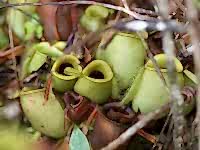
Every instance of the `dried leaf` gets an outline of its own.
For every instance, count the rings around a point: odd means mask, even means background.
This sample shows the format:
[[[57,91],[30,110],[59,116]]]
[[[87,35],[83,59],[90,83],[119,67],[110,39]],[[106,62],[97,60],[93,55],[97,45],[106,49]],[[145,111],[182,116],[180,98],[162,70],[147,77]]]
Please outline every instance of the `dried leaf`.
[[[84,55],[84,61],[86,64],[90,62],[92,60],[92,56],[91,56],[90,52],[87,47],[84,47],[85,52]]]
[[[44,26],[44,35],[46,39],[46,40],[51,41],[67,40],[72,30],[72,26],[71,13],[70,6],[64,5],[64,6],[46,5],[45,6],[41,6],[37,9],[40,16],[42,22]],[[57,0],[40,0],[40,2],[54,2]]]
[[[71,12],[70,6],[65,5],[63,6],[58,6],[56,14],[56,19],[57,29],[60,36],[61,41],[62,40],[66,40],[65,41],[67,40],[69,36],[72,31],[72,27]]]
[[[76,123],[79,123],[87,119],[92,111],[93,109],[93,107],[90,102],[81,96],[77,96],[73,93],[71,92],[67,92],[69,93],[65,93],[64,98],[65,104],[66,102],[65,114],[69,119]]]
[[[119,135],[127,128],[121,124],[115,122],[106,117],[101,111],[102,110],[98,110],[98,114],[96,115],[96,119],[94,125],[94,129],[90,134],[89,132],[88,138],[90,142],[93,149],[95,150],[99,150],[115,139],[119,137]],[[122,150],[124,148],[124,144],[123,146],[118,148],[118,150]]]
[[[44,35],[47,40],[52,41],[56,40],[60,40],[60,38],[57,30],[56,21],[56,13],[58,6],[46,5],[42,6],[41,6],[37,8],[37,10],[41,19],[42,25],[43,23],[44,31]],[[55,0],[40,0],[41,3],[50,2],[55,2]]]

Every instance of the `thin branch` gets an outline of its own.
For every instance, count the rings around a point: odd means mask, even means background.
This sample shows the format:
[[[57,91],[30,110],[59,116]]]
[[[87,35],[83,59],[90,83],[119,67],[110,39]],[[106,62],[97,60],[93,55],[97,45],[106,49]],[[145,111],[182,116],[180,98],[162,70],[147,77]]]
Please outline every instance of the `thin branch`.
[[[185,12],[186,10],[185,6],[182,4],[182,0],[180,3],[180,0],[174,0],[174,1],[181,10],[181,11]]]
[[[183,108],[184,100],[181,94],[180,89],[177,83],[177,78],[176,67],[174,63],[175,54],[174,53],[174,44],[172,39],[172,35],[170,31],[166,31],[165,33],[164,31],[163,44],[163,48],[167,56],[167,61],[168,59],[167,65],[169,80],[170,86],[169,84],[170,94],[170,98],[172,102],[172,116],[174,124],[174,128],[173,135],[174,145],[176,150],[185,150],[184,145],[182,137],[184,135],[184,131],[186,124],[185,119],[183,115]],[[164,19],[168,19],[169,13],[169,9],[168,11],[169,6],[168,4],[168,0],[158,0],[159,8],[160,11],[163,18]]]
[[[14,49],[14,45],[13,34],[11,27],[10,23],[9,25],[8,23],[8,28],[9,40],[10,48],[13,49]],[[17,63],[15,55],[13,51],[11,52],[13,53],[11,53],[13,65],[16,77],[17,79],[18,75],[17,68]]]
[[[8,30],[9,40],[10,48],[13,49],[14,47],[13,35],[12,30],[10,24],[8,24]]]
[[[165,86],[167,85],[164,77],[160,70],[160,68],[155,59],[154,58],[154,57],[146,42],[145,41],[145,40],[139,32],[137,34],[140,38],[145,49],[147,53],[155,68],[156,72]]]
[[[116,10],[121,11],[127,14],[128,14],[136,19],[143,20],[151,20],[156,19],[148,16],[142,15],[132,11],[125,9],[127,8],[122,7],[109,4],[96,2],[94,1],[88,1],[82,0],[84,1],[66,1],[52,2],[48,2],[42,3],[38,2],[34,3],[22,3],[6,4],[0,7],[0,9],[2,9],[10,7],[28,6],[36,6],[53,5],[70,5],[74,4],[87,5],[97,5],[104,6],[104,7]]]
[[[160,15],[156,12],[149,10],[148,10],[141,8],[131,7],[131,11],[132,10],[136,12],[141,14],[145,14],[153,16],[158,16]]]
[[[198,12],[196,8],[194,6],[193,1],[189,0],[186,1],[186,2],[188,10],[187,11],[187,18],[190,22],[188,29],[189,32],[191,36],[191,39],[193,51],[194,54],[193,54],[195,66],[195,71],[198,79],[200,82],[200,62],[199,64],[200,56],[200,47],[199,42],[200,44],[199,31],[200,31],[199,24]],[[197,105],[197,111],[195,121],[195,126],[198,125],[198,132],[197,132],[199,140],[198,142],[199,146],[199,150],[200,148],[200,135],[199,131],[200,127],[200,84],[198,84],[198,86],[197,91],[198,89],[197,96],[197,101],[196,99]]]
[[[130,11],[130,9],[126,0],[121,0],[121,1],[126,9]]]
[[[164,136],[164,132],[166,128],[169,123],[169,122],[171,119],[172,111],[170,111],[163,126],[161,130],[160,134],[157,139],[157,140],[154,144],[151,150],[154,150],[156,147],[160,139],[160,138]]]
[[[141,129],[136,133],[141,136],[150,142],[154,144],[155,144],[157,140],[156,136],[150,134],[146,132],[142,129]]]
[[[152,120],[158,115],[164,112],[169,109],[169,107],[170,103],[166,104],[168,105],[165,105],[158,109],[150,113],[149,113],[146,115],[140,120],[135,124],[133,125],[129,128],[116,139],[109,144],[105,147],[100,150],[112,150],[116,149],[116,148],[124,143],[129,139],[135,134],[136,134],[137,131],[141,129],[145,126],[146,126],[148,122]]]

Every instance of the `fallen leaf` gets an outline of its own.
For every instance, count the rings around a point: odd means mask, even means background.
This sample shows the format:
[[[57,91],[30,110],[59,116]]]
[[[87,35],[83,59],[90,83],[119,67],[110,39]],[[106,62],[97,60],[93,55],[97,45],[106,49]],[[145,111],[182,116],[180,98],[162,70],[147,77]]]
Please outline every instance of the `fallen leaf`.
[[[56,21],[56,13],[58,6],[46,5],[42,6],[39,6],[37,9],[38,12],[42,23],[44,28],[44,35],[46,39],[47,40],[52,41],[56,40],[60,40],[60,38],[57,30]],[[41,3],[50,2],[55,2],[55,0],[40,0]]]
[[[63,6],[58,6],[56,14],[56,19],[57,29],[60,36],[60,38],[61,40],[65,40],[65,42],[68,38],[72,30],[72,24],[71,15],[71,11],[70,6],[65,5]]]

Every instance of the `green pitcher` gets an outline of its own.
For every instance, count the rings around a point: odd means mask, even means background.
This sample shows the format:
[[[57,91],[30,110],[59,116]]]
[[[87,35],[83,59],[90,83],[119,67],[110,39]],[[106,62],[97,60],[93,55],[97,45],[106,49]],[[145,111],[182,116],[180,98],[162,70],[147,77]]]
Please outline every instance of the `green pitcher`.
[[[94,60],[85,67],[80,78],[79,78],[74,87],[74,91],[80,94],[81,95],[86,97],[92,101],[97,103],[100,104],[106,102],[111,95],[112,93],[112,82],[113,74],[111,69],[109,65],[105,62],[101,60]]]
[[[111,42],[107,45],[106,49],[101,49],[101,43],[96,53],[96,58],[99,59],[106,61],[111,67],[114,73],[113,86],[113,90],[112,97],[115,98],[119,98],[122,91],[127,89],[132,83],[136,76],[140,68],[144,66],[144,63],[146,55],[145,49],[139,37],[135,34],[122,33],[120,32],[115,35]],[[104,40],[103,38],[102,43]]]
[[[74,85],[76,82],[82,70],[82,68],[80,65],[80,61],[75,56],[71,55],[65,55],[65,56],[58,58],[54,64],[51,71],[52,73],[53,87],[56,91],[63,92],[68,91],[73,89]]]
[[[130,88],[126,94],[122,101],[122,103],[126,104],[132,101],[132,106],[133,110],[137,112],[139,111],[143,114],[144,114],[148,113],[157,109],[163,105],[168,103],[170,99],[169,95],[169,91],[168,87],[169,83],[169,79],[166,67],[167,63],[167,58],[165,54],[159,54],[154,57],[156,61],[165,80],[167,84],[166,86],[164,83],[157,73],[151,60],[148,61],[143,69],[140,69],[139,73],[135,81]],[[182,88],[184,84],[183,69],[183,67],[180,61],[176,58],[174,58],[176,69],[178,81],[179,86]]]
[[[30,91],[22,92],[20,98],[21,105],[25,115],[30,122],[33,128],[42,133],[48,136],[55,138],[59,138],[64,137],[70,125],[70,122],[65,122],[64,119],[64,111],[59,102],[56,98],[52,91],[49,94],[48,100],[45,100],[44,96],[45,94],[45,89],[37,89],[39,90],[34,90]]]

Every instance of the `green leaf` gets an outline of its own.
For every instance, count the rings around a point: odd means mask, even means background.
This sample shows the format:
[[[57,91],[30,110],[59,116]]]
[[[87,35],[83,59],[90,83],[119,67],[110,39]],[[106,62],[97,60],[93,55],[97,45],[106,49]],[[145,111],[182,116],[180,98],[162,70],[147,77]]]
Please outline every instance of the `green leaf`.
[[[1,38],[0,43],[0,48],[2,48],[8,45],[9,44],[9,40],[8,35],[5,34],[2,28],[0,28],[0,40]]]
[[[200,0],[193,0],[193,2],[196,7],[200,9]]]
[[[48,42],[41,42],[34,48],[41,53],[51,57],[57,57],[55,58],[62,56],[64,53],[55,47],[51,46],[50,45]]]
[[[69,145],[70,149],[71,150],[79,150],[81,149],[86,150],[90,150],[90,146],[86,137],[83,133],[78,127],[78,126],[75,125],[71,136]]]
[[[33,73],[31,72],[36,71],[46,62],[47,56],[46,55],[41,53],[37,51],[36,51],[31,60],[29,66],[29,71],[28,69],[29,73]]]
[[[25,19],[26,19],[23,13],[17,10],[11,8],[11,10],[10,8],[7,12],[7,22],[10,26],[13,31],[17,36],[18,37],[21,39],[23,39],[25,35],[25,31],[24,27]]]
[[[41,38],[43,33],[43,29],[41,25],[42,24],[39,24],[36,20],[32,18],[25,22],[24,26],[25,30],[25,36],[24,40],[28,40],[27,41],[34,37],[34,36],[38,38],[39,39]],[[33,14],[32,16],[37,19],[39,19],[39,16],[37,14]]]

